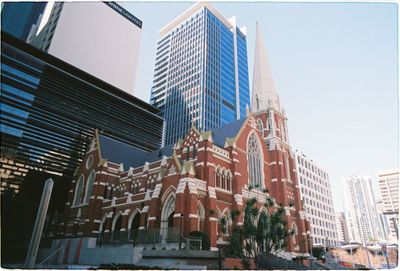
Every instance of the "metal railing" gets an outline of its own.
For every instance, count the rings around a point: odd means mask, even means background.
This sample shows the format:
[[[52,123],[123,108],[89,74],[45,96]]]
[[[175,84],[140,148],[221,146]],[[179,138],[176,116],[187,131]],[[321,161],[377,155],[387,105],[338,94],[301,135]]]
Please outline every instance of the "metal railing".
[[[169,227],[164,229],[159,228],[147,229],[134,230],[124,231],[119,231],[103,232],[99,234],[98,239],[98,245],[109,244],[117,244],[132,243],[134,246],[138,244],[150,244],[173,243],[179,243],[179,233],[180,235],[179,227]]]

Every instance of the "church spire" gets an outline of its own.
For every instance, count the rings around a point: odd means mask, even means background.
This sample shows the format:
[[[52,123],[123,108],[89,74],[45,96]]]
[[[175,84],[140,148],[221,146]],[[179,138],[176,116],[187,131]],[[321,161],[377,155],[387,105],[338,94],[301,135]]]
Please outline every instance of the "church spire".
[[[263,110],[267,110],[268,108],[272,108],[278,111],[282,111],[281,110],[278,93],[276,91],[272,76],[271,70],[270,70],[263,38],[258,22],[256,22],[256,40],[255,44],[254,65],[253,75],[252,96],[251,106],[252,112],[257,112]]]

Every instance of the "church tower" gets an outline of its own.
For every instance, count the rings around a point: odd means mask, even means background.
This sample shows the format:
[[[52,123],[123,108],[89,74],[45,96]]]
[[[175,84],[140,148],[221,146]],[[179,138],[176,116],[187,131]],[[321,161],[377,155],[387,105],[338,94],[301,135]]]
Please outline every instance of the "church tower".
[[[256,37],[254,63],[251,109],[256,120],[258,128],[262,135],[270,153],[271,159],[270,167],[272,175],[270,194],[276,199],[277,203],[281,203],[288,207],[286,213],[287,226],[297,234],[288,241],[288,250],[300,253],[308,252],[309,250],[305,243],[306,233],[309,229],[309,225],[307,221],[303,210],[295,167],[294,155],[289,144],[287,121],[284,109],[280,102],[279,96],[276,90],[269,64],[261,30],[257,21],[256,28]]]

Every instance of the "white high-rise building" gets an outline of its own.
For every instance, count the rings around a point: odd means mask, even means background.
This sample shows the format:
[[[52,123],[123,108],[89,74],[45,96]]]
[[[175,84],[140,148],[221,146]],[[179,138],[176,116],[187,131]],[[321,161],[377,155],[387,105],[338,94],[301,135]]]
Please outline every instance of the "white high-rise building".
[[[344,212],[336,212],[335,215],[336,224],[338,232],[338,239],[340,243],[344,244],[349,242],[349,239],[347,231],[347,226],[345,217]]]
[[[312,160],[308,158],[302,153],[296,150],[295,155],[296,170],[299,180],[302,202],[303,200],[303,205],[309,219],[313,241],[313,246],[331,246],[339,244],[337,228],[335,220],[335,215],[329,179],[329,175],[323,170]]]
[[[68,63],[108,83],[133,95],[135,84],[139,49],[142,23],[139,19],[114,2],[55,2],[47,21],[38,34],[30,40],[31,44]]]
[[[398,234],[399,212],[399,170],[393,170],[391,171],[386,171],[378,174],[379,189],[381,194],[383,207],[382,212],[386,219],[390,232],[388,237],[391,239],[398,239]]]
[[[347,222],[349,238],[351,242],[356,242],[365,243],[372,239],[378,240],[384,237],[383,236],[378,214],[376,208],[375,202],[376,202],[372,189],[370,176],[361,176],[353,175],[343,179],[343,184],[344,194],[343,199],[346,221]]]

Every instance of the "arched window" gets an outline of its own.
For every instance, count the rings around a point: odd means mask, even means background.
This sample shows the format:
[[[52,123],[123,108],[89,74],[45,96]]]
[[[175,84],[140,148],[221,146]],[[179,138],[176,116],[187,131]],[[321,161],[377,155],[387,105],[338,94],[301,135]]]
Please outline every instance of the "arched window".
[[[200,231],[204,231],[204,224],[205,214],[205,210],[203,206],[199,201],[197,207],[198,224],[198,230]]]
[[[93,170],[89,176],[88,181],[87,179],[86,192],[84,203],[89,203],[89,200],[92,195],[93,191],[93,187],[95,179],[95,171]]]
[[[285,133],[281,119],[279,122],[279,126],[280,136],[282,140],[285,140],[285,136],[284,131]]]
[[[261,119],[258,119],[257,122],[258,128],[262,134],[263,131],[263,124]]]
[[[230,170],[228,170],[227,175],[227,190],[230,191],[232,190],[232,174]]]
[[[83,185],[84,179],[83,175],[81,175],[78,180],[76,185],[75,190],[74,203],[72,204],[77,205],[79,205],[81,202],[82,195],[83,189]]]
[[[293,222],[291,229],[292,227],[292,241],[295,245],[296,243],[296,237],[298,234],[298,229],[296,224],[294,223]]]
[[[222,177],[221,188],[225,190],[227,189],[227,182],[226,184],[227,180],[227,176],[225,168],[222,173]]]
[[[256,95],[256,99],[257,111],[259,110],[259,100],[258,95]]]
[[[264,188],[263,181],[263,177],[262,170],[263,172],[262,157],[261,148],[257,139],[254,133],[249,137],[247,146],[248,160],[248,170],[249,182],[252,186],[257,188],[261,190],[262,189]]]
[[[290,167],[290,165],[289,160],[287,156],[283,156],[285,157],[285,162],[286,174],[287,180],[291,180]]]

